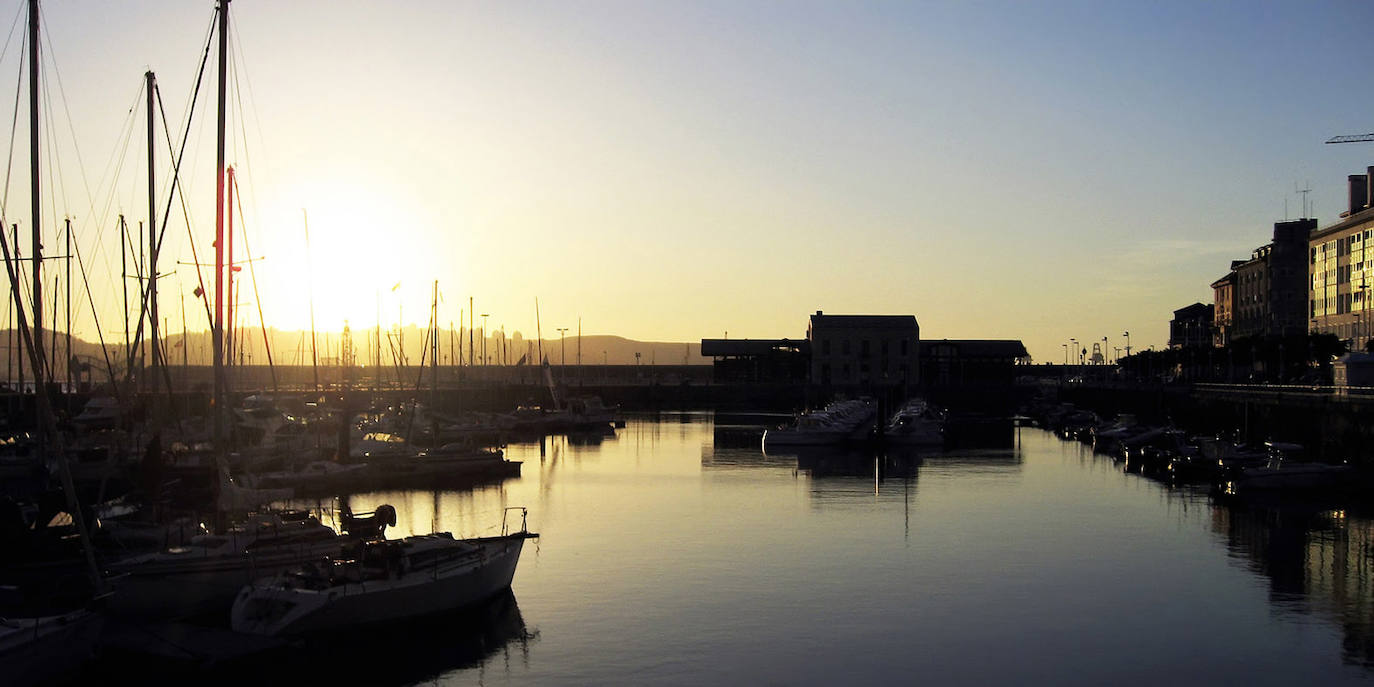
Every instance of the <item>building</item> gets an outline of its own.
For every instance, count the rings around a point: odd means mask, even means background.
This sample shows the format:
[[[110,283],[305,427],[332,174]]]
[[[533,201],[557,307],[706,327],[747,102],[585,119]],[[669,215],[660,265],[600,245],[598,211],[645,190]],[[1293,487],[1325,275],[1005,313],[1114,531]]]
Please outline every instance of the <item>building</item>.
[[[861,385],[891,383],[916,384],[919,380],[918,358],[919,342],[919,326],[914,315],[827,315],[818,310],[810,319],[806,336],[811,346],[811,382],[829,385]]]
[[[1174,311],[1174,317],[1170,324],[1169,348],[1174,349],[1211,347],[1214,341],[1213,328],[1215,304],[1195,303]]]
[[[1235,272],[1231,271],[1221,278],[1211,284],[1214,294],[1214,313],[1212,326],[1213,336],[1213,345],[1217,347],[1224,347],[1230,343],[1230,336],[1234,322],[1234,298]]]
[[[1348,342],[1355,349],[1364,349],[1370,339],[1374,324],[1366,314],[1370,296],[1368,290],[1374,286],[1374,255],[1366,252],[1374,235],[1374,183],[1374,167],[1369,167],[1366,174],[1349,176],[1348,209],[1342,213],[1340,221],[1312,233],[1309,238],[1308,253],[1310,275],[1308,312],[1309,330],[1313,333],[1332,334]]]
[[[701,339],[701,354],[713,358],[713,380],[718,383],[778,383],[805,382],[809,371],[810,353],[810,342],[785,339]]]
[[[1029,360],[1029,354],[1020,340],[944,340],[923,341],[920,352],[920,377],[928,387],[975,386],[1009,386],[1014,382],[1017,373],[1016,366]]]
[[[1233,273],[1231,320],[1229,340],[1250,337],[1274,337],[1303,333],[1307,328],[1307,253],[1308,237],[1316,228],[1315,218],[1274,223],[1273,241],[1254,250],[1249,260],[1232,262]]]

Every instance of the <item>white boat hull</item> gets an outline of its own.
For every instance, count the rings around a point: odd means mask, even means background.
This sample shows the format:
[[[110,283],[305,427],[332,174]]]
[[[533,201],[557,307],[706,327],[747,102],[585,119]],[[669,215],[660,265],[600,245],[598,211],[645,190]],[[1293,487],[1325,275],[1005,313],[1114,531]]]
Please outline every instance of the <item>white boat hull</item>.
[[[480,545],[481,557],[459,561],[395,579],[357,582],[319,590],[292,588],[260,582],[240,590],[231,613],[231,625],[235,631],[274,636],[283,636],[344,629],[361,625],[391,622],[459,609],[479,603],[509,588],[518,562],[525,534],[465,541]]]

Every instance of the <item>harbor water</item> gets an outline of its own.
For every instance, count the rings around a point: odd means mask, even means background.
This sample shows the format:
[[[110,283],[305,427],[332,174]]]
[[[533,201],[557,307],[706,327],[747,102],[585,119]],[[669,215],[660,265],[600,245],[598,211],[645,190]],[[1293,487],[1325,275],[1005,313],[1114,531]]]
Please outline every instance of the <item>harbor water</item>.
[[[348,497],[355,512],[393,503],[401,516],[392,537],[444,529],[466,537],[497,533],[505,507],[528,506],[530,529],[542,535],[525,548],[510,595],[475,613],[364,633],[367,651],[333,653],[310,669],[390,684],[1028,684],[1346,684],[1374,682],[1374,519],[1349,504],[1217,504],[1202,491],[1172,488],[1130,473],[1085,445],[1024,428],[1002,448],[933,451],[910,457],[818,452],[766,454],[760,448],[761,424],[717,425],[711,414],[665,414],[636,418],[612,436],[560,438],[509,447],[510,458],[525,461],[521,477],[470,490],[383,492]],[[250,671],[272,682],[274,666],[291,661],[287,652]]]

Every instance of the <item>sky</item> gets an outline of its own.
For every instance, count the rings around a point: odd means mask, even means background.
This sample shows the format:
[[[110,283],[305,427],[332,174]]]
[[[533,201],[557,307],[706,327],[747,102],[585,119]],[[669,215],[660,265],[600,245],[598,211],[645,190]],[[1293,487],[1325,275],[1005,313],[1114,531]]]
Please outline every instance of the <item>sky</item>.
[[[617,2],[331,2],[236,0],[231,6],[229,161],[237,169],[242,207],[235,252],[257,256],[238,302],[249,324],[291,328],[323,329],[427,322],[436,280],[442,325],[467,316],[469,297],[491,327],[553,337],[558,326],[643,340],[803,337],[810,312],[916,315],[924,338],[1021,338],[1037,362],[1062,361],[1067,340],[1164,347],[1172,310],[1211,298],[1209,283],[1270,238],[1273,222],[1302,216],[1304,187],[1312,216],[1329,225],[1343,208],[1346,176],[1374,164],[1374,144],[1323,145],[1332,135],[1374,132],[1374,91],[1362,85],[1374,68],[1366,49],[1374,8],[1366,2]],[[180,0],[104,3],[44,2],[44,243],[59,255],[61,218],[71,217],[90,293],[75,279],[73,331],[86,339],[123,337],[118,215],[134,227],[147,219],[143,72],[155,70],[172,141],[180,143],[215,3]],[[189,238],[203,263],[214,255],[214,52],[196,106],[162,251],[160,311],[179,332],[184,295],[189,329],[206,329]],[[3,214],[29,235],[26,90],[16,117],[13,98],[0,96],[0,112],[16,122]],[[25,4],[0,1],[0,31],[14,25],[0,61],[0,94],[18,86]],[[158,213],[167,212],[171,159],[161,122],[156,135]]]

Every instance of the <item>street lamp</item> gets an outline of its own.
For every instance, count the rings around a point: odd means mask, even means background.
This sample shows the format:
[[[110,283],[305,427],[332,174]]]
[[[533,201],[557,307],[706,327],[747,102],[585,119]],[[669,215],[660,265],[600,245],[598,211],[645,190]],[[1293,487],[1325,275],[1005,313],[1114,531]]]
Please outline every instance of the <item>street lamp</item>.
[[[1356,338],[1357,342],[1361,336],[1367,336],[1365,324],[1365,312],[1368,307],[1366,291],[1368,287],[1363,276],[1359,287],[1360,297],[1359,331]]]
[[[565,343],[565,335],[569,328],[563,327],[555,329],[560,333],[560,366],[566,366]]]

